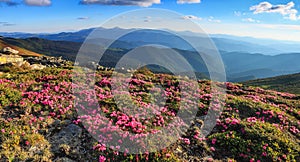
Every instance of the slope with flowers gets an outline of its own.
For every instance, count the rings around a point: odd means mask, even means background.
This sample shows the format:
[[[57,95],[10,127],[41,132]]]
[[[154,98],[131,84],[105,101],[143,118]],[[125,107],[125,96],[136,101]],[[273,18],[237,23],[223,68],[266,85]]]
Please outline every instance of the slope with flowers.
[[[206,115],[211,98],[211,81],[198,81],[198,86],[191,96],[182,98],[182,94],[176,77],[164,74],[154,74],[146,70],[135,73],[129,81],[129,92],[112,94],[112,80],[110,71],[100,71],[95,74],[89,74],[91,78],[96,77],[96,83],[91,85],[93,90],[72,91],[72,88],[81,88],[82,84],[72,84],[72,79],[83,79],[79,76],[75,77],[71,69],[62,69],[48,68],[41,71],[25,71],[2,75],[0,79],[0,161],[135,161],[254,161],[299,161],[300,143],[299,129],[300,121],[300,101],[299,96],[291,94],[244,86],[240,84],[226,83],[227,91],[224,109],[221,113],[215,127],[207,137],[200,136],[200,130],[206,124],[201,116]],[[131,154],[126,151],[122,151],[120,145],[129,140],[137,146],[164,144],[169,141],[162,137],[163,142],[155,141],[147,144],[137,139],[141,136],[147,136],[151,133],[157,133],[169,126],[180,127],[182,122],[171,123],[179,110],[179,100],[197,105],[197,117],[184,135],[167,147],[155,152],[147,152],[139,154]],[[114,101],[114,95],[121,97],[129,94],[137,106],[137,110],[142,116],[149,112],[156,112],[153,117],[141,117],[125,113],[133,110],[128,107],[121,107]],[[137,135],[131,139],[127,136],[121,135],[115,143],[108,145],[110,137],[121,132],[113,132],[117,128],[125,132],[129,132]],[[168,102],[155,106],[151,105],[153,99],[149,92],[153,95],[159,95]],[[95,134],[100,135],[99,142],[93,138]],[[88,105],[97,105],[96,109],[90,109]],[[162,86],[163,90],[156,88],[157,83]],[[93,83],[90,78],[83,83]],[[197,99],[195,103],[191,102],[193,97]],[[189,85],[188,79],[184,84]],[[219,82],[217,86],[223,86]],[[96,93],[96,99],[94,95],[94,89]],[[109,124],[105,123],[108,118]],[[128,150],[133,148],[124,148]]]

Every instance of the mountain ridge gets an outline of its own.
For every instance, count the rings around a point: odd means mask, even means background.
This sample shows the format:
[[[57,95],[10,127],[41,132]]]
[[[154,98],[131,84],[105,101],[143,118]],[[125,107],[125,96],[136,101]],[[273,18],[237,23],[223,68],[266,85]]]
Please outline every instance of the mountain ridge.
[[[296,42],[288,41],[290,42],[275,40],[263,39],[248,37],[241,37],[230,35],[210,34],[209,36],[215,43],[220,51],[235,52],[261,53],[269,55],[275,55],[283,53],[287,53],[298,52],[300,51],[300,42]],[[84,42],[85,38],[92,32],[96,29],[96,28],[90,28],[88,29],[84,29],[77,31],[72,32],[48,33],[33,33],[35,34],[27,33],[8,33],[2,32],[0,35],[17,38],[26,38],[35,37],[57,41],[63,41]],[[110,35],[105,33],[125,33],[133,31],[146,30],[144,29],[133,29],[111,28],[98,28],[97,27],[97,31],[104,33],[105,37],[100,38],[107,39],[111,39]],[[198,33],[188,32],[177,32],[181,35],[188,37],[192,37],[196,39],[203,36],[203,33],[202,35]],[[172,48],[177,48],[186,49],[180,46],[182,45],[171,40],[167,41],[169,42],[163,41],[166,43],[173,42]],[[153,33],[155,38],[160,35],[159,30],[151,30],[147,29],[147,33]],[[142,43],[133,41],[129,39],[124,41],[131,42],[135,42],[137,46],[147,43],[147,40],[143,40]],[[137,36],[133,38],[139,38]]]

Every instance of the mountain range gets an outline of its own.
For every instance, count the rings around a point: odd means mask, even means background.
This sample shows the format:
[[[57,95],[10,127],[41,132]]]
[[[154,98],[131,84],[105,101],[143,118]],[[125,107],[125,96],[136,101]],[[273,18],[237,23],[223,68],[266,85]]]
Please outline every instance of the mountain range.
[[[213,35],[211,39],[216,46],[223,60],[228,81],[242,81],[276,76],[280,75],[296,73],[300,71],[300,65],[298,61],[300,58],[300,45],[295,42],[289,42],[270,40],[264,40],[252,38],[247,38],[224,35]],[[144,29],[139,30],[115,28],[109,29],[100,28],[93,34],[97,34],[97,39],[90,41],[95,43],[96,48],[103,46],[112,41],[111,32],[116,34],[126,32],[130,33],[122,37],[112,43],[101,61],[102,65],[113,67],[120,58],[130,50],[144,45],[153,44],[159,44],[173,49],[182,54],[197,72],[205,74],[208,76],[207,69],[202,59],[192,47],[178,36],[166,31]],[[94,28],[72,32],[65,32],[54,34],[41,34],[19,33],[0,33],[3,36],[0,40],[8,45],[51,56],[63,56],[63,58],[74,61],[79,50],[82,44],[90,33],[93,32]],[[212,49],[207,49],[206,38],[201,35],[187,32],[180,33],[190,40],[200,41],[197,48],[202,48],[209,52]],[[289,50],[283,50],[289,46],[294,47]],[[270,46],[270,44],[281,44],[276,46]]]
[[[219,51],[234,52],[257,53],[268,55],[274,55],[286,53],[296,53],[300,51],[300,42],[286,41],[266,39],[261,39],[249,37],[242,37],[229,35],[219,34],[213,34],[209,35],[210,39],[214,42],[216,46]],[[178,38],[172,34],[172,31],[164,30],[131,29],[113,28],[108,29],[104,28],[97,28],[98,36],[103,39],[111,40],[111,33],[131,33],[130,34],[118,40],[124,43],[120,48],[125,48],[130,49],[138,46],[155,42],[163,45],[167,45],[172,48],[178,48],[180,49],[191,50],[187,47],[182,45],[181,42],[176,41]],[[96,28],[91,28],[73,32],[49,33],[30,33],[14,32],[10,33],[4,32],[0,32],[0,35],[5,37],[20,38],[30,38],[34,37],[57,41],[84,42],[87,37],[91,32],[95,31]],[[186,32],[176,32],[185,36],[199,41],[199,38],[203,37],[203,34],[193,33],[195,32],[184,31]],[[200,47],[205,48],[205,44],[204,46],[199,45]],[[135,31],[132,33],[129,32]]]

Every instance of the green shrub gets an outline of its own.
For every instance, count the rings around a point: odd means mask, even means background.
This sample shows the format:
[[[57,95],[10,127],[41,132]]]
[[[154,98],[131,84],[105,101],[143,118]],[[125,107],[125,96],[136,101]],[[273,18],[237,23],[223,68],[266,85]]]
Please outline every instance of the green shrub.
[[[299,157],[300,147],[298,142],[298,144],[294,142],[297,139],[293,139],[288,133],[285,133],[276,127],[269,123],[265,123],[261,122],[251,123],[244,121],[239,125],[240,129],[236,129],[231,131],[229,130],[225,132],[221,133],[216,133],[210,136],[209,137],[210,141],[216,139],[215,145],[210,144],[215,147],[222,156],[228,156],[238,160],[243,160],[247,159],[249,160],[253,158],[257,160],[268,161],[275,161],[279,160],[290,161],[296,161]],[[239,131],[243,129],[245,131]]]
[[[12,105],[17,104],[18,102],[22,97],[22,96],[21,92],[11,87],[9,87],[5,85],[0,85],[0,108],[6,107]]]

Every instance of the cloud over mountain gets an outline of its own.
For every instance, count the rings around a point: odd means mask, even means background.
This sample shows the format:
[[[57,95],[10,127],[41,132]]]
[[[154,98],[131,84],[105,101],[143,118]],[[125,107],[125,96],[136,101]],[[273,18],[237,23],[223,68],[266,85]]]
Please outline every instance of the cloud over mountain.
[[[262,2],[257,5],[253,6],[250,7],[250,10],[253,11],[254,14],[267,13],[278,13],[284,16],[284,18],[292,20],[300,20],[300,16],[297,15],[298,11],[293,7],[295,7],[295,3],[291,1],[290,3],[284,4],[274,5],[268,2]]]
[[[80,4],[93,4],[110,5],[128,5],[137,6],[148,7],[153,5],[154,4],[159,4],[162,2],[159,0],[81,0]]]

